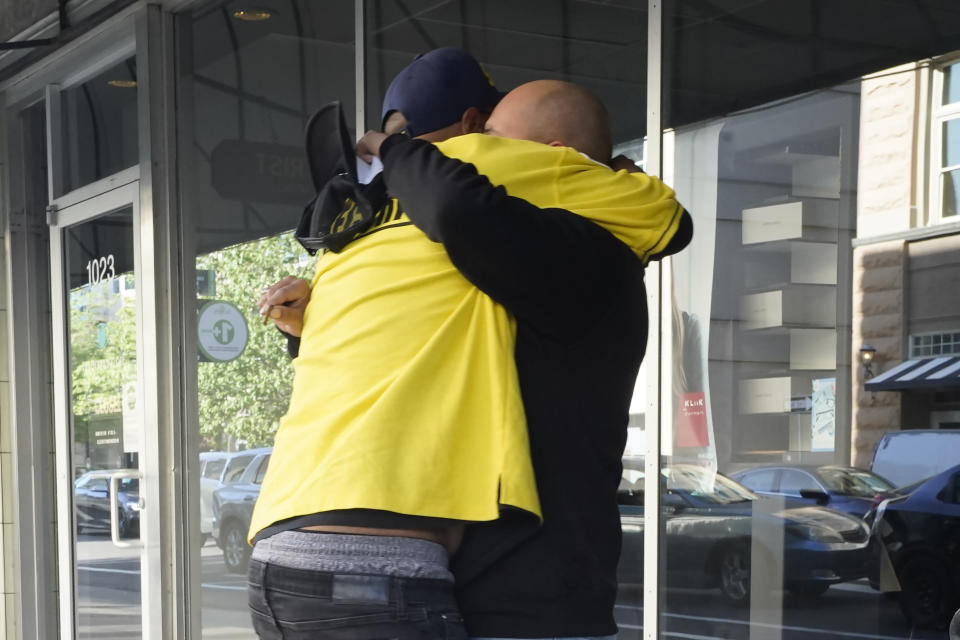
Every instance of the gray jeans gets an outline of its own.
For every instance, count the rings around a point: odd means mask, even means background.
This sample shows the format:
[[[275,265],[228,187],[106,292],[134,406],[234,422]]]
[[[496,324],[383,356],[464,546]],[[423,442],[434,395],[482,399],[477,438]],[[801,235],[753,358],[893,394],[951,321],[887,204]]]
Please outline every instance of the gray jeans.
[[[401,640],[467,640],[467,635],[454,598],[452,578],[446,568],[446,551],[439,545],[421,540],[299,532],[284,532],[266,540],[255,547],[248,574],[248,602],[254,629],[262,640],[370,640],[386,638]],[[425,575],[438,577],[412,577],[401,574]]]

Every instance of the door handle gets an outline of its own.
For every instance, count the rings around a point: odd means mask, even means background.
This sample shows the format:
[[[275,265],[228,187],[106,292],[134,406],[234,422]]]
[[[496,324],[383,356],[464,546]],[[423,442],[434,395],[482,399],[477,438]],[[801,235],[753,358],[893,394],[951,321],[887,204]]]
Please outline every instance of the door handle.
[[[124,470],[113,473],[109,479],[109,494],[110,526],[111,538],[114,545],[123,548],[135,548],[142,547],[143,543],[139,539],[133,542],[121,541],[119,534],[119,525],[117,516],[119,508],[118,492],[120,479],[136,479],[140,480],[142,476],[138,470]],[[143,499],[141,495],[138,500],[137,511],[143,509]]]
[[[253,497],[251,496],[245,496],[244,499],[245,502],[249,502],[253,501]]]

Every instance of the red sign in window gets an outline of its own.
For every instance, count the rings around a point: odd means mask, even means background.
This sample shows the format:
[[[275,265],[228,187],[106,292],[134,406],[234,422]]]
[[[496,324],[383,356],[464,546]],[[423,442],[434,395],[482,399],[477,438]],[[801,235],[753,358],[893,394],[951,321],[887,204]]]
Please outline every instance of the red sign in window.
[[[709,439],[705,397],[704,392],[694,392],[680,394],[677,418],[677,447],[709,447]]]

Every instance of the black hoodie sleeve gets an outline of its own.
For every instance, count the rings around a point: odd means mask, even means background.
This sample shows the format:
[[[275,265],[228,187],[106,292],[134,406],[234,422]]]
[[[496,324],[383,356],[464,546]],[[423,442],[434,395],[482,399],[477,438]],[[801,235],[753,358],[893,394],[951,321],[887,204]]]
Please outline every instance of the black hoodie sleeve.
[[[474,166],[446,156],[428,142],[393,135],[385,140],[381,148],[386,187],[413,223],[435,241],[443,244],[452,262],[467,279],[522,320],[556,340],[572,340],[591,326],[623,291],[629,269],[643,267],[631,250],[601,226],[563,209],[541,209],[521,199],[510,197],[502,187],[494,187],[486,177],[478,174]]]

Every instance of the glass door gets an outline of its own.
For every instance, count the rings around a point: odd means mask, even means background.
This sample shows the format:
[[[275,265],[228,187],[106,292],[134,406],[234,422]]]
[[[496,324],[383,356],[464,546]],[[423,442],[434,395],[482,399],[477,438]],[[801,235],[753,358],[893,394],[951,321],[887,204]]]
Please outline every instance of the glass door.
[[[58,526],[61,600],[61,638],[147,639],[144,611],[148,608],[144,555],[148,509],[156,507],[144,499],[144,449],[142,333],[138,230],[139,183],[134,181],[57,211],[51,220],[57,457]]]

